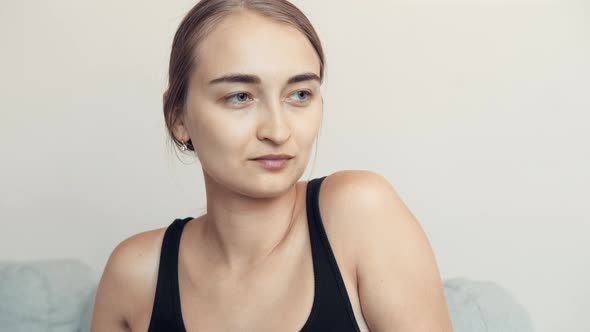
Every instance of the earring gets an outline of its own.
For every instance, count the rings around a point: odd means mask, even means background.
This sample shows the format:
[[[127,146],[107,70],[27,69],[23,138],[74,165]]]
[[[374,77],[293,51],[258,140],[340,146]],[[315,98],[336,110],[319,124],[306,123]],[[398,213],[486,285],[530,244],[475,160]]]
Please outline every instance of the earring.
[[[182,152],[183,151],[186,151],[188,149],[187,145],[183,142],[180,148]]]

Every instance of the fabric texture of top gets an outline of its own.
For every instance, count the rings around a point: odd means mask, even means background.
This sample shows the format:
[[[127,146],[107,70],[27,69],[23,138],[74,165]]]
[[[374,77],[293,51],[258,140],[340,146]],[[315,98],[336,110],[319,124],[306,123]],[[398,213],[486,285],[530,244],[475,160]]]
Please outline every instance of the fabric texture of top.
[[[313,304],[308,318],[300,332],[360,332],[343,280],[321,219],[319,208],[319,189],[326,176],[309,180],[307,185],[306,200],[306,208],[313,263],[314,277],[314,295]],[[187,222],[194,218],[188,217],[183,219],[176,219],[168,226],[163,239],[160,258],[156,291],[148,332],[186,332],[181,310],[181,306],[178,281],[178,257],[181,234],[183,229]]]

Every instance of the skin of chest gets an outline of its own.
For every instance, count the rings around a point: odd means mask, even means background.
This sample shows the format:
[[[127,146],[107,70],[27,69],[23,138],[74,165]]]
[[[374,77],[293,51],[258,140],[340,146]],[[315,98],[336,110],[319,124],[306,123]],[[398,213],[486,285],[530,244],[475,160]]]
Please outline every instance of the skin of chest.
[[[306,322],[312,306],[314,293],[314,275],[306,214],[302,214],[293,227],[288,244],[265,264],[261,265],[250,275],[237,278],[224,278],[212,267],[207,265],[202,258],[189,255],[184,249],[183,244],[197,240],[190,238],[191,231],[188,223],[184,231],[179,252],[179,283],[183,321],[188,331],[278,331],[292,326],[295,332]],[[323,221],[327,233],[351,302],[356,319],[362,331],[369,331],[361,313],[354,263],[344,249],[345,239],[330,234],[339,232],[330,230],[335,226]],[[157,275],[157,267],[155,265],[150,290],[145,292],[148,296],[138,301],[135,312],[129,320],[130,331],[147,331],[150,322],[153,305]],[[158,262],[159,252],[155,252],[153,261]],[[331,219],[326,215],[326,221]]]

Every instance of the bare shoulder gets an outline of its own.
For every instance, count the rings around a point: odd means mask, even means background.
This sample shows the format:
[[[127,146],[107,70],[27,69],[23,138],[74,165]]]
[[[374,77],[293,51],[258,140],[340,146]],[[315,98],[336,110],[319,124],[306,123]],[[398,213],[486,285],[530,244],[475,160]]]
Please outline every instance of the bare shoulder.
[[[327,176],[322,185],[322,192],[328,192],[322,198],[329,202],[330,199],[342,199],[347,197],[353,199],[359,203],[370,203],[386,194],[397,194],[392,186],[387,179],[378,173],[366,170],[342,170]]]
[[[135,234],[125,239],[116,246],[112,252],[105,267],[105,271],[111,274],[112,277],[124,283],[128,289],[134,290],[133,285],[140,287],[151,281],[151,277],[157,270],[162,239],[166,228],[156,229],[145,231]],[[136,282],[136,284],[131,285],[126,282],[131,281]]]
[[[153,293],[157,279],[157,272],[162,239],[166,228],[159,228],[135,234],[121,241],[111,252],[101,276],[96,295],[92,326],[94,331],[106,331],[110,329],[122,328],[115,331],[127,331],[123,328],[128,325],[139,310],[143,310],[142,304],[153,302]]]
[[[358,223],[362,222],[366,223],[366,218],[361,218],[373,209],[381,207],[385,203],[389,205],[394,204],[395,207],[404,209],[405,205],[394,188],[386,178],[379,174],[368,170],[343,170],[334,173],[326,177],[320,189],[320,197],[319,199],[320,207],[324,206],[327,213],[331,215],[350,216],[341,220]]]
[[[326,178],[321,186],[319,200],[321,213],[327,229],[346,244],[348,257],[355,262],[355,271],[360,266],[359,262],[366,262],[368,257],[377,257],[375,250],[396,250],[395,245],[406,244],[405,250],[411,247],[414,250],[405,252],[406,257],[413,255],[416,259],[420,259],[419,255],[429,254],[430,244],[420,224],[404,202],[391,183],[383,176],[375,172],[364,170],[344,170],[333,173]],[[378,243],[388,247],[377,247]]]
[[[355,248],[347,251],[353,258],[358,284],[358,292],[364,318],[370,330],[379,331],[401,330],[449,332],[453,330],[445,300],[438,266],[430,243],[417,219],[406,206],[393,187],[383,176],[369,171],[341,171],[328,176],[325,180],[324,192],[320,193],[320,207],[323,202],[331,232],[339,235],[348,246]]]
[[[379,174],[368,170],[342,170],[329,175],[323,182],[320,191],[319,200],[320,212],[325,225],[333,237],[338,237],[347,243],[347,247],[355,248],[349,252],[355,255],[362,255],[361,247],[364,241],[370,241],[373,233],[383,231],[382,225],[378,223],[384,218],[379,218],[378,213],[383,210],[383,206],[388,206],[402,213],[409,212],[394,188],[386,178]],[[356,257],[356,260],[363,257]]]

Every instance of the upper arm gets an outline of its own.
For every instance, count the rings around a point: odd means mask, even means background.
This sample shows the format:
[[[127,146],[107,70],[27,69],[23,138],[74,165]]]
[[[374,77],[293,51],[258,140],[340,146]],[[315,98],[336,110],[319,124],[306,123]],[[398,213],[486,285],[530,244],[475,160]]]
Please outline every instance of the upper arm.
[[[109,257],[106,264],[99,282],[95,299],[91,328],[91,332],[97,332],[130,331],[128,319],[131,317],[133,308],[143,301],[141,297],[146,295],[144,290],[149,270],[145,268],[147,255],[147,242],[150,236],[145,232],[130,237],[118,244]]]
[[[342,183],[347,183],[342,187],[348,201],[355,204],[345,204],[348,216],[355,221],[355,241],[358,246],[356,263],[359,297],[363,316],[372,332],[389,331],[412,332],[452,332],[452,326],[436,261],[428,239],[417,221],[387,180],[378,174],[367,171],[345,171],[340,175]]]
[[[126,309],[124,291],[124,284],[128,281],[125,274],[126,248],[123,241],[113,251],[109,257],[98,285],[95,298],[91,328],[91,332],[124,331],[129,331],[125,317],[125,311]]]

